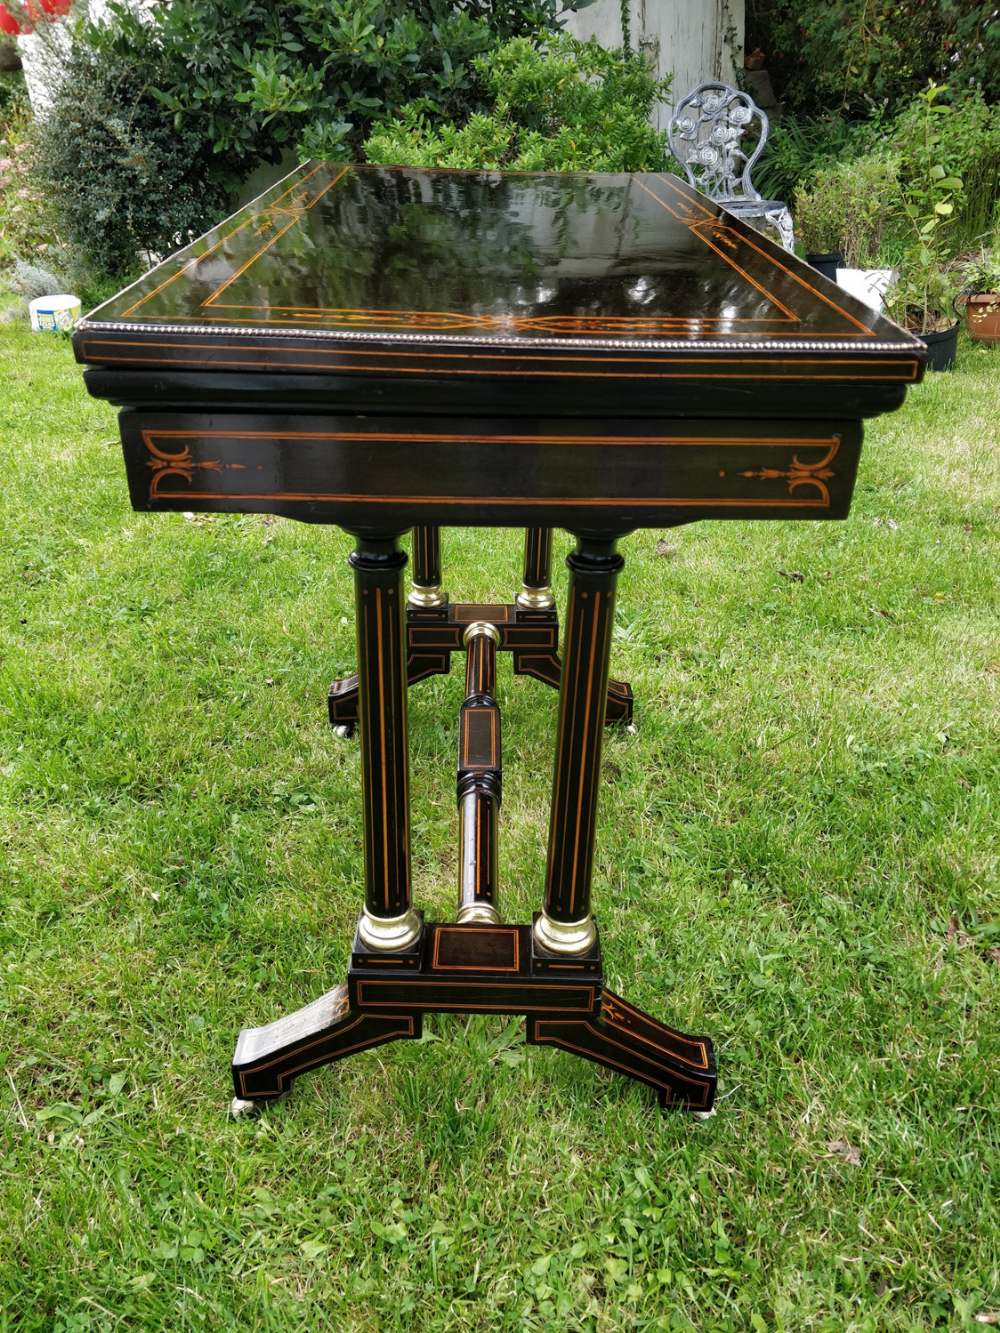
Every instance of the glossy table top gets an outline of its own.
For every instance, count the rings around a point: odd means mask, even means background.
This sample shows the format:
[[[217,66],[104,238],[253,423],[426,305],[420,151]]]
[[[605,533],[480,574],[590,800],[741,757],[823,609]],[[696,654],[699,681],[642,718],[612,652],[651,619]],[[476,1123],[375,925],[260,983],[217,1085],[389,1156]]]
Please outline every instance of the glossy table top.
[[[647,399],[677,393],[670,381],[713,381],[725,389],[773,380],[801,401],[803,384],[830,383],[858,388],[858,415],[869,415],[862,396],[894,386],[894,401],[869,404],[871,411],[897,405],[905,385],[921,377],[923,345],[678,179],[666,174],[542,174],[448,171],[309,163],[84,319],[74,337],[77,357],[90,366],[133,370],[168,367],[247,379],[247,373],[416,381],[423,375],[462,386],[462,379],[516,380],[515,394],[555,388],[597,397],[597,381],[615,381]],[[406,393],[394,392],[390,408],[410,405]]]

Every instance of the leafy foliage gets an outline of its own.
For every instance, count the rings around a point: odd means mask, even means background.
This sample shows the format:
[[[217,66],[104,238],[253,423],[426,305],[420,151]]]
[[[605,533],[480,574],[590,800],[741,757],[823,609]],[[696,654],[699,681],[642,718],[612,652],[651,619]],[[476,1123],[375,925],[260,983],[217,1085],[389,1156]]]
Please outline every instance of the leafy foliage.
[[[962,269],[963,291],[968,293],[987,294],[1000,292],[1000,244],[991,249],[982,248],[979,254],[965,264]]]
[[[150,29],[137,29],[136,44],[118,51],[113,59],[83,43],[74,43],[49,115],[37,132],[37,175],[54,201],[60,232],[81,263],[108,275],[125,275],[135,268],[139,252],[164,253],[183,243],[216,221],[227,201],[217,158],[206,151],[204,139],[194,127],[173,128],[151,91],[162,68],[159,49]]]
[[[28,102],[23,76],[19,68],[9,69],[0,66],[0,125],[7,122]],[[2,44],[0,44],[0,55],[2,55]]]
[[[222,0],[209,6],[198,0],[177,0],[141,12],[114,2],[105,21],[80,25],[55,111],[41,135],[40,177],[55,194],[61,226],[86,267],[113,276],[134,268],[138,251],[168,252],[218,218],[248,173],[263,160],[278,162],[286,154],[321,157],[352,156],[377,117],[392,115],[402,104],[418,105],[421,114],[447,119],[472,114],[486,100],[479,59],[501,42],[523,34],[544,34],[555,28],[564,6],[553,0],[425,0],[415,6],[396,0]]]
[[[979,89],[962,90],[932,83],[902,103],[893,116],[876,107],[865,120],[851,120],[841,113],[812,118],[789,116],[773,128],[765,154],[755,170],[755,182],[767,197],[789,199],[797,191],[813,191],[818,180],[835,165],[873,156],[891,156],[898,160],[900,181],[904,193],[925,174],[928,150],[943,168],[946,176],[961,177],[964,189],[955,198],[955,222],[950,241],[955,252],[975,244],[992,226],[1000,197],[1000,104],[990,103]],[[936,90],[933,95],[934,143],[929,149],[925,134],[925,98],[931,87]],[[885,208],[899,216],[902,207],[898,193],[886,195]]]
[[[654,103],[668,94],[670,79],[657,80],[642,57],[624,50],[607,50],[596,44],[558,35],[541,49],[525,38],[515,38],[474,64],[492,103],[487,111],[471,115],[463,124],[433,122],[420,101],[404,107],[398,116],[377,128],[364,146],[369,160],[378,163],[495,169],[624,171],[662,169],[670,162],[665,135],[653,128],[648,119]]]
[[[887,293],[885,301],[887,311],[896,322],[918,334],[943,331],[953,325],[956,318],[953,302],[960,289],[953,274],[940,262],[939,257],[931,245],[924,243],[915,246],[907,252]]]
[[[59,276],[46,268],[20,260],[16,260],[11,275],[11,285],[26,301],[60,292],[65,285]]]
[[[19,97],[11,101],[0,121],[0,265],[9,265],[17,259],[46,256],[54,247],[56,239],[53,211],[33,175],[33,147],[30,136],[30,121],[26,100]]]
[[[932,84],[909,103],[892,122],[887,135],[890,149],[899,156],[901,181],[907,199],[927,189],[931,180],[961,179],[961,187],[954,187],[949,201],[953,203],[952,252],[976,242],[989,227],[1000,196],[1000,104],[988,105],[979,91],[947,96],[939,85]]]
[[[754,167],[754,183],[765,198],[791,199],[796,189],[808,182],[815,172],[856,156],[865,149],[858,142],[867,138],[865,125],[852,122],[839,113],[820,117],[797,117],[790,114],[771,126],[765,152]]]
[[[771,144],[761,165],[776,171],[782,186],[798,177],[794,209],[798,236],[808,251],[840,250],[865,267],[881,259],[895,264],[907,250],[912,261],[914,236],[932,220],[937,261],[947,260],[979,241],[992,225],[1000,195],[1000,106],[987,104],[980,91],[951,94],[943,85],[932,84],[910,100],[892,120],[877,112],[867,122],[850,123],[841,117],[788,123],[775,132],[778,168],[769,161]]]
[[[348,155],[377,121],[417,98],[426,114],[450,118],[467,115],[481,104],[481,92],[473,64],[475,59],[510,37],[555,29],[562,6],[555,0],[422,0],[414,5],[395,0],[222,0],[174,0],[142,16],[116,5],[111,29],[91,28],[90,40],[97,45],[127,45],[152,23],[163,60],[155,94],[178,131],[196,131],[213,152],[232,155],[243,165],[265,158],[275,160],[293,148],[302,156]]]
[[[907,244],[899,262],[898,275],[887,295],[887,305],[897,320],[916,332],[924,333],[948,327],[955,320],[952,304],[957,288],[955,276],[944,264],[948,251],[947,238],[956,220],[956,197],[962,196],[963,180],[949,172],[948,138],[941,127],[951,108],[938,100],[942,87],[932,84],[914,103],[911,128],[911,157],[902,195]]]
[[[890,106],[915,94],[932,78],[957,90],[977,86],[992,100],[1000,96],[1000,27],[994,0],[839,0],[750,0],[748,7],[748,45],[763,48],[779,95],[792,111],[810,118],[834,111],[863,112],[875,105]]]
[[[815,172],[808,189],[797,190],[794,199],[794,214],[798,236],[807,252],[821,253],[838,252],[843,253],[847,267],[873,267],[877,265],[885,229],[891,218],[889,203],[899,192],[899,163],[895,157],[868,155]]]

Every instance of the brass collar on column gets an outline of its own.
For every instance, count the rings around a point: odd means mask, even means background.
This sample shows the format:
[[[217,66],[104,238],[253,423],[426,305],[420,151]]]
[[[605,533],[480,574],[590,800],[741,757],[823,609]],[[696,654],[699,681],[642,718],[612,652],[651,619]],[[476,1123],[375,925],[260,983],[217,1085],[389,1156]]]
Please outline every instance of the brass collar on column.
[[[463,644],[467,646],[474,637],[485,637],[489,639],[496,645],[500,645],[500,633],[494,625],[488,622],[478,621],[469,624],[466,628],[463,635]]]

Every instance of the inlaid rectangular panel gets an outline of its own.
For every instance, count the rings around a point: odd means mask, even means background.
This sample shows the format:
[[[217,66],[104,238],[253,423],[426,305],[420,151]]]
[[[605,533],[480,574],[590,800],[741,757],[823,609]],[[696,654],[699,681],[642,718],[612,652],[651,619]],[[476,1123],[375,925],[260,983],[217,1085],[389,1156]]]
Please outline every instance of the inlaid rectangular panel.
[[[132,501],[137,510],[270,511],[309,521],[408,527],[411,522],[575,526],[586,520],[619,530],[705,518],[838,518],[847,514],[860,450],[861,425],[851,422],[751,421],[739,429],[722,420],[569,423],[558,419],[377,418],[239,416],[123,412],[121,422]]]

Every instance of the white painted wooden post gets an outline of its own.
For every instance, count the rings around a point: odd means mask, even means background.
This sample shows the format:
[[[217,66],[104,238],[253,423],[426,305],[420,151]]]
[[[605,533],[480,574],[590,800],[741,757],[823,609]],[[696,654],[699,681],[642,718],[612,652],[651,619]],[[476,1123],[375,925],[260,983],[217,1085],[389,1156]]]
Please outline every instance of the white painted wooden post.
[[[632,46],[647,52],[658,75],[673,73],[671,100],[677,102],[696,85],[709,79],[719,79],[735,85],[736,65],[742,63],[745,22],[745,0],[628,0],[631,25]],[[566,30],[573,35],[584,39],[594,36],[605,46],[622,45],[621,11],[619,0],[598,0],[578,13],[567,16]],[[671,104],[660,104],[653,118],[658,128],[666,128],[671,112]]]
[[[62,68],[69,51],[69,35],[66,26],[60,19],[45,24],[43,31],[21,35],[16,40],[29,101],[33,116],[37,119],[43,119],[51,105],[55,88],[60,81]]]

